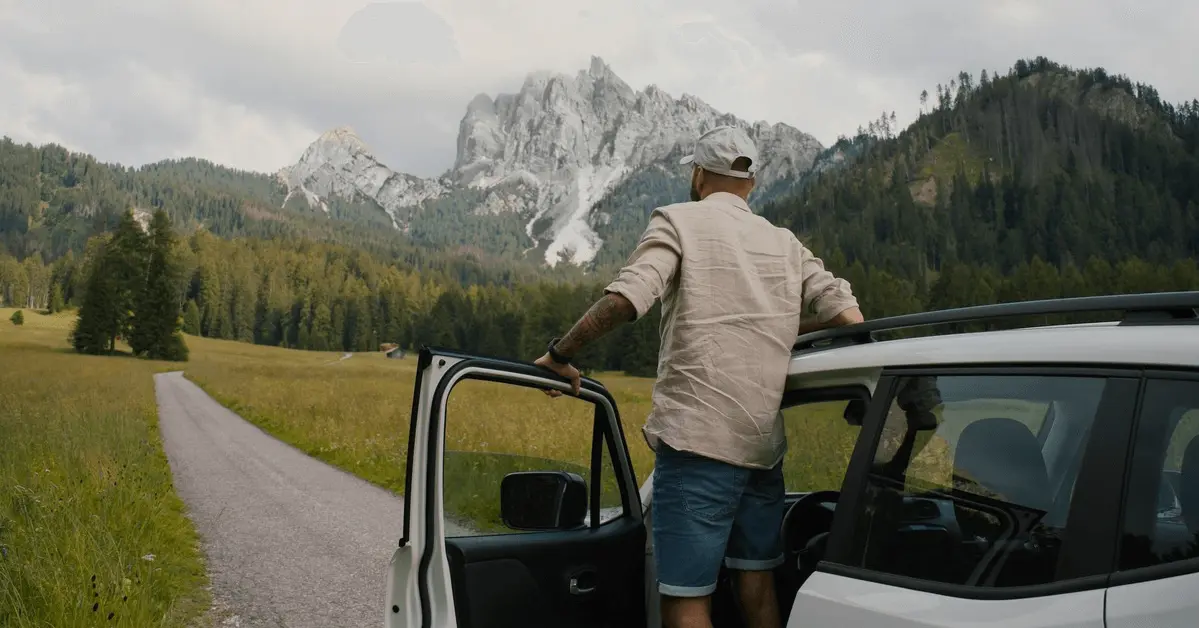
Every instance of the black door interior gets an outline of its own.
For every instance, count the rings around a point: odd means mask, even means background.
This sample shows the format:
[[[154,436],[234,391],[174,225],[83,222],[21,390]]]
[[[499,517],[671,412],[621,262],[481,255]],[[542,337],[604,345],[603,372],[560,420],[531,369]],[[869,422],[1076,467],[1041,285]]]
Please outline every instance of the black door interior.
[[[596,405],[592,435],[591,486],[580,489],[588,497],[591,520],[584,522],[581,514],[565,524],[539,525],[536,531],[515,531],[499,534],[446,538],[446,548],[458,628],[596,628],[645,626],[645,589],[646,527],[641,516],[634,475],[618,414],[613,417]],[[456,371],[475,366],[522,375],[547,378],[547,372],[534,366],[474,356],[449,369],[438,386],[430,416],[437,418],[448,393],[446,387]],[[623,515],[595,526],[591,521],[600,521],[601,487],[595,482],[602,478],[616,481],[609,489],[619,492]],[[429,461],[431,486],[440,486],[436,461],[446,457],[437,441]],[[600,383],[584,378],[583,387],[604,397],[615,413],[616,403]],[[605,447],[611,458],[611,469],[603,470]],[[503,377],[478,377],[509,383]],[[562,471],[548,467],[536,473]],[[434,423],[430,433],[438,433]]]
[[[551,628],[579,627],[584,628],[643,626],[645,621],[644,585],[646,531],[643,522],[625,516],[598,527],[574,530],[446,539],[458,625],[462,628],[540,627]]]

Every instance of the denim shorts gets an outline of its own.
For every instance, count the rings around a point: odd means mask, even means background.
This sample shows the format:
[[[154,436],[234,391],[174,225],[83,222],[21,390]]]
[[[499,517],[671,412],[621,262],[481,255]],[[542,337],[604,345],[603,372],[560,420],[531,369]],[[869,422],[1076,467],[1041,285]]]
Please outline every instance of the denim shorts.
[[[747,468],[673,449],[660,440],[657,448],[652,490],[652,541],[660,594],[676,597],[695,597],[709,595],[715,590],[721,564],[733,570],[756,571],[773,569],[783,562],[780,530],[784,513],[784,488],[781,463],[769,470]]]

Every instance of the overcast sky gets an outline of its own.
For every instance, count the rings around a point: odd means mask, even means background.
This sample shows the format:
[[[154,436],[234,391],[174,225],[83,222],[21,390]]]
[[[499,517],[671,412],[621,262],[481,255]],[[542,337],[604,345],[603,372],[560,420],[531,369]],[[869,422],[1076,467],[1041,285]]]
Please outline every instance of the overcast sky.
[[[368,3],[361,0],[0,0],[0,135],[36,143],[54,142],[131,166],[169,157],[198,156],[240,168],[271,172],[295,160],[319,133],[334,126],[351,125],[393,169],[426,176],[440,174],[453,162],[458,121],[475,93],[517,92],[526,72],[540,69],[574,73],[588,66],[590,55],[599,55],[636,90],[653,82],[676,97],[685,91],[744,119],[786,122],[810,133],[826,145],[889,110],[905,125],[917,114],[919,93],[966,70],[1005,71],[1018,58],[1042,55],[1075,67],[1101,66],[1153,85],[1171,102],[1199,97],[1198,44],[1199,3],[1189,0],[736,0],[440,0]]]

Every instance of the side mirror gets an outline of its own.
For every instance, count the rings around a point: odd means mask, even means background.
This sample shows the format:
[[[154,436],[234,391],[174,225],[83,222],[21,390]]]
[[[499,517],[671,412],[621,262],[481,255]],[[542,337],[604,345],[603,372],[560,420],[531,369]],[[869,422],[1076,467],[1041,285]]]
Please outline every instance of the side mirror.
[[[570,529],[582,526],[587,512],[587,492],[585,480],[577,474],[562,471],[534,472],[518,472],[507,474],[501,482],[501,517],[504,524],[511,529],[536,531]]]
[[[846,405],[842,415],[844,419],[850,426],[861,426],[862,424],[867,405],[865,400],[859,398],[850,400]]]

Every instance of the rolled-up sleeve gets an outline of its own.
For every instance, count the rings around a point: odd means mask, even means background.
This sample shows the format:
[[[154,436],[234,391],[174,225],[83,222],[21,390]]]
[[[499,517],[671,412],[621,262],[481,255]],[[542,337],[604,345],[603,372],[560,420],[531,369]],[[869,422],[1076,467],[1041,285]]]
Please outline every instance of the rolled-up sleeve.
[[[620,294],[629,300],[636,309],[636,319],[644,316],[662,294],[678,269],[682,252],[677,231],[664,214],[656,209],[651,215],[648,225],[637,246],[615,279],[605,288],[605,292]]]
[[[824,268],[823,261],[800,243],[803,315],[814,316],[818,322],[825,323],[844,311],[859,305],[848,281],[837,277]]]

